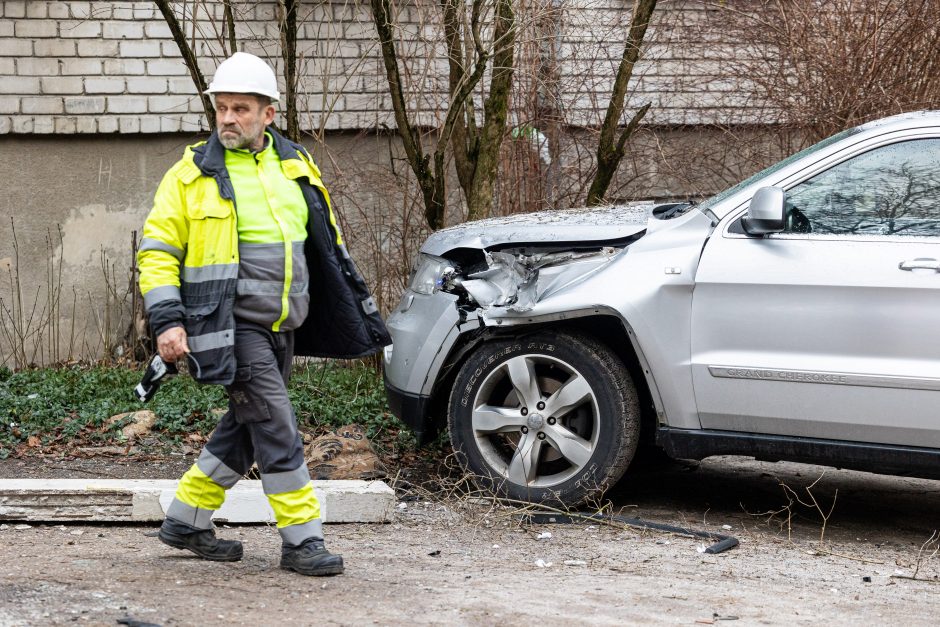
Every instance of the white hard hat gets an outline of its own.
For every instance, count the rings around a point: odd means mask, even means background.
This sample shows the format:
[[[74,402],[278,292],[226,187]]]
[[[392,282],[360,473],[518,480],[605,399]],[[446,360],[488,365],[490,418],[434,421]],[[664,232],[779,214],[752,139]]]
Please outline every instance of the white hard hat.
[[[275,101],[279,101],[279,94],[275,74],[269,65],[259,57],[245,52],[237,52],[219,65],[208,88],[205,92],[210,94],[223,93],[246,93],[259,94],[270,98]]]

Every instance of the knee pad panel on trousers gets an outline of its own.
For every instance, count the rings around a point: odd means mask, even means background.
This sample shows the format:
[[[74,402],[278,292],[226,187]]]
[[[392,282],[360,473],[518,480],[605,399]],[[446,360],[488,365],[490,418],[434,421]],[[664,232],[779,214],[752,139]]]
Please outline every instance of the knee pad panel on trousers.
[[[293,414],[276,416],[270,421],[262,423],[254,423],[247,425],[251,433],[254,449],[255,459],[262,474],[269,474],[290,472],[305,465],[303,445]]]

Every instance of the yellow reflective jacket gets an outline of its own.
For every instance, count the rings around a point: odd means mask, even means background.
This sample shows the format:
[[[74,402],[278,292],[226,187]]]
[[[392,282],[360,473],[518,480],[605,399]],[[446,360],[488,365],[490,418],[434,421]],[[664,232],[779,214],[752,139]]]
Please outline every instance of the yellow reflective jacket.
[[[225,164],[225,149],[214,132],[209,140],[186,148],[183,158],[164,175],[145,225],[138,256],[141,290],[154,336],[177,325],[185,327],[195,368],[191,368],[197,380],[207,383],[230,384],[234,377],[234,309],[239,258],[235,195]],[[295,334],[295,354],[324,357],[355,358],[375,353],[391,341],[377,308],[345,247],[332,210],[330,199],[317,168],[306,149],[268,128],[286,176],[298,182],[308,207],[307,238],[303,246],[309,273],[310,313]]]

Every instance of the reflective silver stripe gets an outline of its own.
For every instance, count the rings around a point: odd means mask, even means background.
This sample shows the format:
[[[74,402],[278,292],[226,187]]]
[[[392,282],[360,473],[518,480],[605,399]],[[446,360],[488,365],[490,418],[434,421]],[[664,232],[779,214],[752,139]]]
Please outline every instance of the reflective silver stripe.
[[[237,293],[240,295],[277,295],[279,298],[283,291],[283,281],[271,281],[248,279],[238,279],[237,284]]]
[[[197,336],[191,336],[187,338],[188,345],[191,351],[196,353],[234,345],[234,334],[233,330],[224,330],[218,332],[210,333]]]
[[[216,511],[202,508],[196,508],[184,503],[175,497],[166,511],[166,517],[183,523],[198,529],[212,529],[213,525],[211,521],[211,517]]]
[[[172,285],[166,285],[157,287],[147,292],[144,296],[144,302],[145,308],[149,310],[151,307],[157,303],[170,300],[181,301],[180,290],[178,286]]]
[[[216,483],[226,489],[233,487],[243,476],[230,468],[210,452],[204,448],[201,453],[197,461],[197,467],[205,474]]]
[[[308,539],[315,538],[323,540],[322,523],[322,519],[318,518],[308,522],[296,525],[291,525],[278,528],[284,544],[298,546]]]
[[[197,283],[218,280],[233,279],[237,277],[239,265],[236,263],[232,264],[219,264],[200,267],[183,266],[181,273],[181,279],[189,283]]]
[[[166,252],[172,255],[179,260],[182,261],[184,257],[184,251],[180,249],[159,240],[144,237],[142,240],[138,251],[141,252],[151,250]]]
[[[274,250],[279,251],[283,251],[283,242],[261,243],[243,243],[239,242],[239,251],[247,251],[250,255],[254,251]],[[305,243],[305,240],[294,240],[290,242],[294,247],[301,246]]]
[[[271,258],[284,259],[284,244],[280,242],[277,243],[253,244],[239,244],[239,256],[243,259],[260,259]]]
[[[238,279],[237,284],[237,293],[240,295],[273,295],[278,297],[278,304],[283,291],[284,284],[283,280],[273,281],[249,279]],[[303,294],[307,292],[309,288],[309,282],[305,281],[301,283],[292,283],[289,290],[289,294]]]
[[[280,494],[299,490],[307,486],[311,480],[308,468],[304,465],[299,466],[296,470],[273,473],[261,473],[261,479],[264,493],[269,495]]]

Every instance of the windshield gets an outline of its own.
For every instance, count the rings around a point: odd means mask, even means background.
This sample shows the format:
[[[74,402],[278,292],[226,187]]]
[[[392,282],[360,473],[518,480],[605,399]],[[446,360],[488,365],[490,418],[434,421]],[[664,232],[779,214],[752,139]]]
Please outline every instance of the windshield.
[[[808,155],[825,148],[845,138],[861,132],[860,126],[843,131],[825,139],[784,159],[755,174],[734,186],[727,189],[707,199],[698,205],[698,208],[704,211],[709,210],[719,203],[760,179],[773,173]]]

